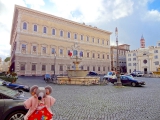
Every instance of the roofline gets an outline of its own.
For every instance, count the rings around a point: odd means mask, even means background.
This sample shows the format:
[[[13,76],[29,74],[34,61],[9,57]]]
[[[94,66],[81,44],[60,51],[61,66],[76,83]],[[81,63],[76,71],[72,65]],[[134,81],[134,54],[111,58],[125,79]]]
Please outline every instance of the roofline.
[[[41,11],[33,10],[34,9],[26,8],[27,7],[19,6],[19,5],[15,5],[15,9],[19,8],[27,11],[35,12],[36,13],[44,15],[44,16],[47,16],[52,18],[55,18],[66,22],[68,22],[73,24],[80,25],[80,26],[84,26],[84,27],[90,28],[90,29],[98,30],[102,32],[104,32],[108,34],[112,34],[112,32],[106,31],[101,29],[103,29],[95,28],[88,25],[86,25],[60,17],[56,16],[47,13],[44,13],[44,12],[40,12]],[[13,22],[12,25],[13,25]],[[15,12],[15,11],[14,12]],[[15,14],[15,13],[14,13]]]

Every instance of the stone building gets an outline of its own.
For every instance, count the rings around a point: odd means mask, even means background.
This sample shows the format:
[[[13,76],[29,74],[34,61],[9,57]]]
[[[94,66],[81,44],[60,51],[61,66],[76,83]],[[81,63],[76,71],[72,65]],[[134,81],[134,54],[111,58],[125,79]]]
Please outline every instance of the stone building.
[[[90,71],[94,71],[100,74],[104,74],[110,70],[110,38],[111,32],[99,29],[90,25],[85,25],[85,23],[79,23],[72,21],[59,17],[37,11],[27,8],[16,5],[15,6],[14,14],[13,18],[11,36],[10,40],[11,50],[11,64],[10,69],[13,69],[19,75],[24,75],[29,76],[33,75],[40,76],[46,74],[46,73],[53,74],[55,69],[56,74],[66,74],[66,70],[70,69],[74,69],[73,63],[73,59],[68,56],[68,51],[73,51],[74,56],[81,54],[82,61],[79,67],[86,70]],[[75,45],[77,49],[75,51]]]
[[[127,72],[126,59],[126,52],[130,51],[130,45],[126,44],[121,44],[123,45],[118,45],[118,56],[120,71],[122,73],[126,73]],[[111,70],[115,70],[116,72],[117,66],[117,46],[112,46],[110,47],[111,57]]]
[[[160,64],[160,41],[158,41],[156,46],[150,46],[146,48],[143,48],[143,47],[136,50],[132,50],[132,51],[126,53],[127,67],[127,72],[130,73],[134,71],[140,71],[144,73],[145,74],[147,74],[151,72],[156,71]]]

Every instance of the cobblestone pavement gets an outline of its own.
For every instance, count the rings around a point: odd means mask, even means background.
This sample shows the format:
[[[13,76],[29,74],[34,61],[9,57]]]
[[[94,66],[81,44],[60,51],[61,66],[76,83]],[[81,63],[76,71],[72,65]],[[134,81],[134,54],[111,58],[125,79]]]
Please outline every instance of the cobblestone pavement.
[[[88,86],[68,85],[58,85],[50,83],[48,84],[44,82],[42,77],[20,77],[18,80],[19,83],[21,83],[32,86],[33,85],[38,84],[36,85],[42,86],[51,85],[53,89],[53,91],[52,96],[56,99],[56,103],[55,104],[52,108],[53,112],[55,113],[54,120],[160,120],[160,78],[137,78],[140,80],[144,80],[147,84],[143,87],[132,87],[126,86],[122,88],[118,88],[114,86],[110,83],[110,84],[104,86],[102,85]],[[27,96],[29,96],[29,93],[26,93]]]

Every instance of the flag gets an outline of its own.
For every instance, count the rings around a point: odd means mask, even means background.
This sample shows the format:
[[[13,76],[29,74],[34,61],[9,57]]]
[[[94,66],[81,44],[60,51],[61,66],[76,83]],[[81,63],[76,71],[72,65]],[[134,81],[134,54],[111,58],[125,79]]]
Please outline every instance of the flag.
[[[68,50],[68,56],[72,57],[71,56],[73,55],[73,51]]]
[[[80,57],[83,57],[83,52],[81,51],[80,53]]]

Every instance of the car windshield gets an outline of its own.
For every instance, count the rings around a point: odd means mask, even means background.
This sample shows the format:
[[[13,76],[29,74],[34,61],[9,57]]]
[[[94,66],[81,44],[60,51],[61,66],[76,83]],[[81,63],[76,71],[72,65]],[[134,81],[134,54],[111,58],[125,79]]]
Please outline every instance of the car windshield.
[[[2,81],[0,81],[0,93],[4,94],[11,97],[15,98],[15,96],[17,93],[17,91],[11,89],[4,86],[2,86]]]

